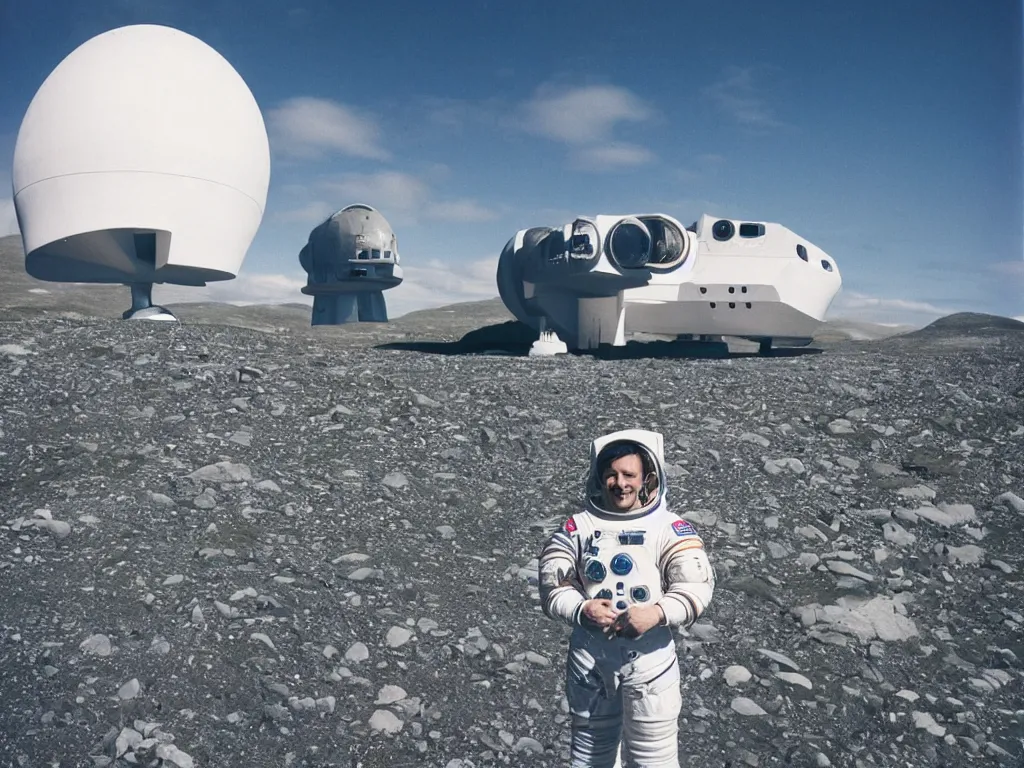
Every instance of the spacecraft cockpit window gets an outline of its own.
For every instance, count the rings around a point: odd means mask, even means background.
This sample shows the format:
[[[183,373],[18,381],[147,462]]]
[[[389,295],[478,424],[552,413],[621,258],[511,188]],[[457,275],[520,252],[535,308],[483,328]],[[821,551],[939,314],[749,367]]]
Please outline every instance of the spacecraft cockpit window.
[[[755,238],[764,236],[765,232],[765,225],[758,223],[741,223],[739,229],[739,234],[741,238]]]
[[[381,251],[378,249],[373,249],[371,253],[372,253],[372,258],[375,259],[380,259],[381,257]]]
[[[823,269],[828,272],[832,272],[833,268],[830,262],[826,259],[822,259],[821,264]]]
[[[640,218],[650,233],[652,240],[650,266],[665,269],[677,266],[684,261],[687,254],[687,240],[677,226],[662,218],[653,216]]]
[[[651,234],[644,224],[638,220],[625,219],[617,223],[612,229],[608,237],[608,248],[609,254],[618,267],[625,269],[636,269],[645,267],[651,259],[651,249],[653,244]]]
[[[384,250],[384,258],[389,260],[392,259],[392,251],[388,250]]]
[[[357,259],[362,260],[367,260],[371,257],[368,250],[362,250],[357,254]]]
[[[567,245],[571,257],[575,259],[588,259],[594,256],[599,247],[600,237],[593,222],[583,219],[578,219],[573,223],[569,241]],[[566,246],[563,240],[562,248]]]
[[[590,236],[585,233],[574,233],[571,238],[571,242],[570,246],[572,254],[586,255],[588,256],[593,255],[593,246],[590,240]]]
[[[808,254],[806,248],[803,244],[797,244],[796,251],[799,257],[806,262],[808,261]]]

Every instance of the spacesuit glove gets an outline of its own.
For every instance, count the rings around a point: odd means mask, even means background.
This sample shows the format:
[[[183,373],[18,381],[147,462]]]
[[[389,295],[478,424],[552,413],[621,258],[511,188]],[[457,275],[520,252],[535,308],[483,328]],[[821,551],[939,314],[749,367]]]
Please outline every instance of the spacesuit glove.
[[[634,605],[617,616],[610,628],[609,633],[616,636],[634,639],[644,634],[659,625],[664,613],[657,605],[645,606]]]
[[[615,634],[612,628],[615,622],[622,614],[616,611],[611,600],[593,598],[584,601],[580,607],[580,625],[591,630],[600,630],[610,636]]]

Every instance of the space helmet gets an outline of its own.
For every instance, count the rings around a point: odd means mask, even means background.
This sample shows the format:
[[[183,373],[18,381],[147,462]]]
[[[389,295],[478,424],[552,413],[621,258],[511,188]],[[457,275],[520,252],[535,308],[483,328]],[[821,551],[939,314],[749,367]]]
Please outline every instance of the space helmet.
[[[667,494],[664,469],[664,439],[662,434],[647,430],[631,429],[614,432],[595,439],[591,444],[590,455],[590,468],[587,483],[587,505],[590,510],[599,513],[632,516],[646,514],[665,502]],[[603,490],[602,475],[609,465],[617,459],[629,454],[639,454],[643,468],[643,482],[639,494],[641,506],[627,512],[607,508]]]

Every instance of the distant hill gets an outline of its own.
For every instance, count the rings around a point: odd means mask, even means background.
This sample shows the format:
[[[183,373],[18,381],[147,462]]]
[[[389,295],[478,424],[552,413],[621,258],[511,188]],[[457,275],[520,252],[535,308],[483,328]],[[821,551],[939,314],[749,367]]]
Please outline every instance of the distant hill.
[[[222,302],[165,303],[184,323],[233,326],[274,333],[283,332],[353,340],[399,341],[418,339],[453,341],[470,334],[474,345],[507,341],[517,345],[534,333],[518,324],[498,298],[481,301],[460,303],[410,312],[385,324],[358,324],[310,327],[310,306],[299,302],[237,306]],[[25,273],[21,239],[17,235],[0,238],[0,319],[67,314],[117,319],[130,304],[128,289],[119,285],[68,284],[39,281]],[[914,331],[913,325],[891,326],[841,318],[829,318],[815,335],[815,342],[821,344],[884,339]],[[950,330],[941,323],[951,322],[957,327],[967,321],[944,318],[928,328]],[[667,338],[637,334],[630,337],[636,340],[662,340]],[[998,318],[1006,323],[1023,325],[1007,318]],[[740,340],[731,340],[740,346],[752,343]]]
[[[44,313],[70,312],[92,317],[118,317],[131,304],[129,291],[125,286],[45,282],[37,280],[26,273],[24,263],[24,254],[20,235],[0,237],[0,317],[32,316]]]
[[[187,302],[163,303],[184,323],[233,326],[268,332],[286,332],[353,339],[404,340],[413,335],[444,341],[452,341],[481,326],[506,322],[514,318],[497,299],[478,302],[470,302],[410,312],[385,324],[353,324],[342,326],[310,326],[311,306],[301,303],[237,305],[212,302]],[[123,285],[57,283],[38,280],[25,273],[23,249],[20,236],[0,237],[0,319],[58,315],[76,315],[117,319],[130,305],[130,293]]]
[[[1005,331],[1024,331],[1024,322],[1002,316],[980,313],[963,312],[946,316],[935,321],[921,329],[905,334],[906,338],[924,337],[962,333],[974,334],[992,331],[1001,333]]]

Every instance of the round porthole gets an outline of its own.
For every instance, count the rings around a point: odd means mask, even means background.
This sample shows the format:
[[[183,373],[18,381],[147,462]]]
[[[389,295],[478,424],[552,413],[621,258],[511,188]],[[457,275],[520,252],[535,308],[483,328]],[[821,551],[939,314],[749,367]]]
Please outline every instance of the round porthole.
[[[719,241],[726,241],[732,238],[735,233],[735,227],[732,221],[726,220],[720,220],[715,222],[712,228],[712,233],[714,238]]]
[[[685,262],[689,252],[690,241],[677,225],[660,216],[645,216],[640,218],[641,223],[646,227],[652,239],[651,254],[647,267],[659,271],[667,271],[675,268]]]
[[[651,256],[652,240],[650,233],[641,221],[635,219],[624,219],[615,225],[608,238],[609,249],[611,258],[622,269],[635,269],[644,267],[648,262]]]

